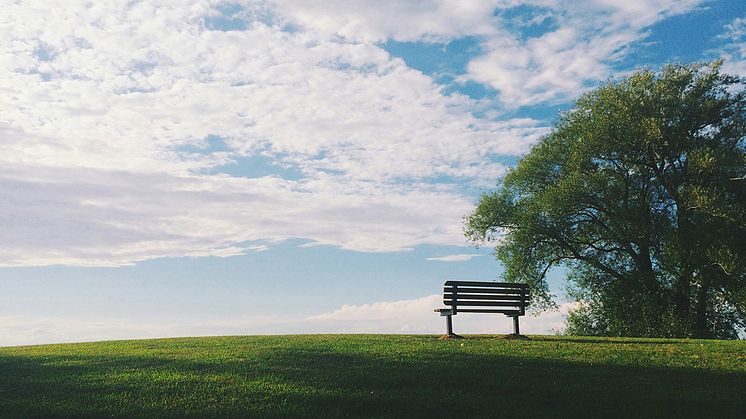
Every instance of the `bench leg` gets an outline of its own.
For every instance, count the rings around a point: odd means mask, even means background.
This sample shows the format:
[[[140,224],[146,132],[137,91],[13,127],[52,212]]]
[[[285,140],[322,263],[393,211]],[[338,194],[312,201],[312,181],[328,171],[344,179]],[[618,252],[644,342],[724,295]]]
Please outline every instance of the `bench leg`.
[[[514,329],[514,333],[509,335],[505,335],[504,339],[513,339],[526,340],[530,340],[530,338],[526,336],[520,335],[519,322],[519,316],[510,316],[513,317]]]
[[[463,339],[463,337],[455,334],[453,332],[452,319],[452,315],[445,315],[446,319],[447,334],[441,337],[440,339],[444,339],[448,340],[453,339]]]

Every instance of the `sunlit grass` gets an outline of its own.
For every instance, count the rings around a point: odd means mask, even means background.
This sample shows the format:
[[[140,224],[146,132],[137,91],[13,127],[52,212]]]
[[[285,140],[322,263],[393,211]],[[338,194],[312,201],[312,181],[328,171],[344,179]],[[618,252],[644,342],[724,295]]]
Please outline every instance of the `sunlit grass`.
[[[0,416],[149,416],[225,416],[326,417],[330,416],[535,417],[746,417],[746,342],[684,340],[535,337],[530,341],[503,340],[483,335],[460,341],[442,341],[433,336],[367,335],[311,335],[164,339],[0,348]]]

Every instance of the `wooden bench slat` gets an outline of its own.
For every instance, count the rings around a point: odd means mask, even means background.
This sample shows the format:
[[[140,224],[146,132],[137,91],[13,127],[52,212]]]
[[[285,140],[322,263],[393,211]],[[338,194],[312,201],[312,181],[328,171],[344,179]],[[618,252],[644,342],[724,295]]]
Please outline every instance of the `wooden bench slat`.
[[[521,295],[527,292],[522,290],[516,289],[507,289],[485,288],[459,287],[454,288],[452,287],[444,287],[444,293],[452,293],[455,289],[458,294],[465,293],[474,293],[493,294],[516,295]]]
[[[478,291],[471,291],[474,292],[478,292],[482,294],[512,294],[519,295],[527,293],[529,291],[516,288],[485,288],[463,287],[443,287],[443,292],[452,292],[453,290],[457,290],[461,293],[462,292],[466,293],[470,290],[480,290]]]
[[[528,285],[520,283],[494,282],[468,281],[447,281],[443,284],[446,286],[452,285],[463,286],[470,286],[508,288],[517,288],[528,289]]]
[[[463,311],[461,309],[462,306],[491,306],[512,307],[516,307],[525,306],[528,304],[517,302],[489,301],[463,301],[459,300],[455,302],[451,300],[444,300],[443,303],[449,306],[457,306],[459,311]]]
[[[458,301],[465,300],[493,300],[516,301],[524,301],[524,298],[520,295],[500,295],[478,294],[464,294],[460,293],[456,294],[450,293],[444,293],[442,298],[450,300],[456,295]],[[529,299],[529,295],[526,295],[525,300]]]
[[[528,300],[512,298],[509,300],[494,300],[487,298],[463,298],[462,299],[460,295],[459,298],[447,297],[443,297],[443,301],[458,301],[459,303],[463,302],[465,304],[474,303],[482,301],[487,302],[498,302],[506,304],[528,304]]]
[[[521,315],[521,311],[517,310],[511,310],[489,309],[472,309],[466,308],[468,309],[458,309],[459,313],[500,313],[508,315]]]
[[[465,288],[474,288],[476,287],[484,289],[490,289],[496,292],[503,291],[519,291],[528,292],[527,288],[521,287],[506,286],[494,287],[489,287],[481,286],[477,284],[472,285],[444,285],[444,288],[450,289],[451,288],[456,288],[460,289]]]

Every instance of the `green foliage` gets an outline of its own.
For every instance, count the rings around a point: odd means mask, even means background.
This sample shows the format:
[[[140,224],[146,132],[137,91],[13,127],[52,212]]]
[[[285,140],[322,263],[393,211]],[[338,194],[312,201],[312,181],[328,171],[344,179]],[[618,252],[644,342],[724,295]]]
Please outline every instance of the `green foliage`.
[[[721,62],[707,64],[669,65],[658,73],[643,69],[618,82],[610,82],[580,97],[574,109],[562,115],[554,127],[502,180],[495,192],[483,195],[473,212],[466,218],[466,235],[475,242],[495,242],[497,257],[505,264],[505,280],[529,283],[536,292],[538,308],[552,305],[545,278],[548,271],[554,266],[566,266],[582,308],[568,317],[569,330],[581,334],[627,336],[674,336],[734,338],[746,320],[746,102],[743,80],[719,72]]]
[[[525,417],[529,418],[584,417],[693,417],[742,418],[746,412],[742,397],[746,390],[746,342],[563,337],[535,337],[530,341],[502,340],[488,335],[457,341],[441,341],[435,336],[329,335],[186,338],[0,348],[0,417],[16,418],[37,417],[180,417],[300,417]]]

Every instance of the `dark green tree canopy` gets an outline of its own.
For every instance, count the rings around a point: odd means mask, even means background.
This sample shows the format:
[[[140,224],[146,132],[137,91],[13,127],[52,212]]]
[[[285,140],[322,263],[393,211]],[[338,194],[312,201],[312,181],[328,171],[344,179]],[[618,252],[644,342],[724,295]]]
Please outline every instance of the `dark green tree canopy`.
[[[720,73],[720,62],[704,64],[668,65],[658,73],[644,69],[619,82],[610,82],[582,96],[571,111],[562,114],[552,130],[502,179],[495,192],[483,195],[472,213],[466,219],[466,235],[476,243],[495,241],[497,258],[505,264],[505,280],[529,283],[533,288],[538,306],[551,305],[545,276],[554,265],[568,268],[574,296],[584,304],[568,318],[568,332],[588,334],[650,336],[736,337],[746,318],[746,104],[743,79]]]

